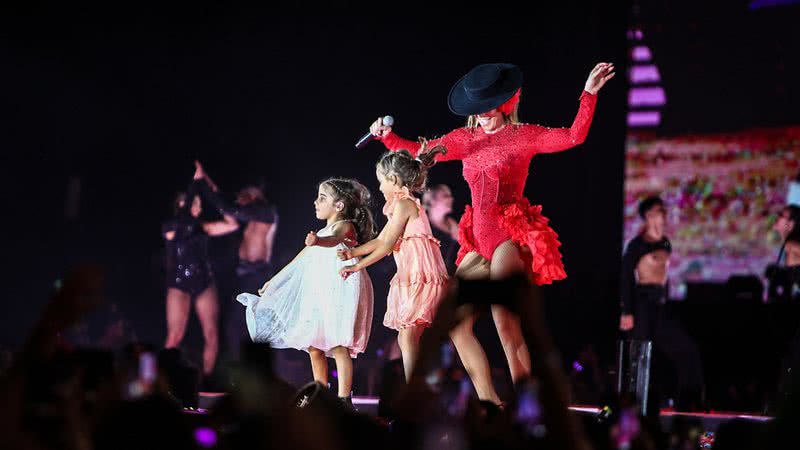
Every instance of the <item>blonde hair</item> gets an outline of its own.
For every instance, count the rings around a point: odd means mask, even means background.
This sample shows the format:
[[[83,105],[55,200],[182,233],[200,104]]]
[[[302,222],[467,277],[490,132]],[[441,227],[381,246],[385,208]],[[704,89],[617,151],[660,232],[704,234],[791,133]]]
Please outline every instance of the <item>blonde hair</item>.
[[[515,125],[520,124],[518,113],[519,103],[514,108],[511,114],[502,114],[503,117],[506,124]],[[479,126],[479,122],[476,115],[470,115],[467,119],[467,128],[475,128]]]

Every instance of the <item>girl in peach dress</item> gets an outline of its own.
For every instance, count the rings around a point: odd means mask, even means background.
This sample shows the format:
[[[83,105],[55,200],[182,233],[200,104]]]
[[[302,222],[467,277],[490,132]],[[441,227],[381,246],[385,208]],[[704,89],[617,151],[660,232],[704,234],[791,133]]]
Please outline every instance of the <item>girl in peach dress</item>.
[[[383,211],[388,218],[388,223],[376,238],[359,247],[339,250],[340,259],[349,260],[363,256],[356,264],[342,268],[339,273],[345,278],[373,264],[393,252],[398,270],[390,283],[384,326],[398,331],[398,342],[402,355],[406,380],[410,377],[413,363],[417,357],[422,331],[431,325],[436,310],[445,290],[448,277],[437,239],[433,235],[427,215],[419,200],[411,193],[424,191],[427,169],[433,165],[433,158],[438,153],[446,153],[444,146],[438,146],[429,151],[422,150],[416,159],[407,151],[386,153],[377,164],[376,174],[380,183],[380,189],[386,199]]]

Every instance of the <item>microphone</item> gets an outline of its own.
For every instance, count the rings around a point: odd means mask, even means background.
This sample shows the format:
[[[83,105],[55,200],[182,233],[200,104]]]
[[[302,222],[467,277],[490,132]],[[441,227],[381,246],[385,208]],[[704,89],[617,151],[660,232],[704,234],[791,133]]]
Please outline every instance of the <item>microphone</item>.
[[[360,149],[364,147],[372,140],[377,137],[370,133],[366,133],[355,145],[356,148]],[[387,115],[383,117],[382,121],[383,125],[392,127],[394,120],[392,116]]]

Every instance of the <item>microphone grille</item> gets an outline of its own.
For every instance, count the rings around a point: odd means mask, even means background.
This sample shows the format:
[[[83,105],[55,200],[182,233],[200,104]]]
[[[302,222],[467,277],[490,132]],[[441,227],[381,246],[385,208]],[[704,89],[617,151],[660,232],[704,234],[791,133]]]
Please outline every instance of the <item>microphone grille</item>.
[[[393,126],[394,120],[394,119],[392,116],[388,115],[384,117],[382,121],[384,126]]]

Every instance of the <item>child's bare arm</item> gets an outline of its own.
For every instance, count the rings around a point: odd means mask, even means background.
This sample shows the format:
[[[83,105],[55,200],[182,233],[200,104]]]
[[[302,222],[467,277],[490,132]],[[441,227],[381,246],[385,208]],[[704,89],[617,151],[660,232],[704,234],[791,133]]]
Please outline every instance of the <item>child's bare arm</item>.
[[[333,226],[332,230],[333,234],[332,236],[321,237],[316,235],[316,232],[309,232],[306,238],[306,245],[309,246],[334,247],[342,243],[344,243],[348,245],[356,242],[356,236],[355,227],[349,222],[341,222]]]
[[[390,220],[380,233],[378,237],[363,247],[371,246],[371,251],[363,259],[356,264],[342,269],[342,275],[346,277],[347,273],[355,272],[365,268],[373,264],[391,253],[394,249],[396,243],[404,233],[407,224],[412,215],[417,214],[417,206],[410,200],[397,201]]]

